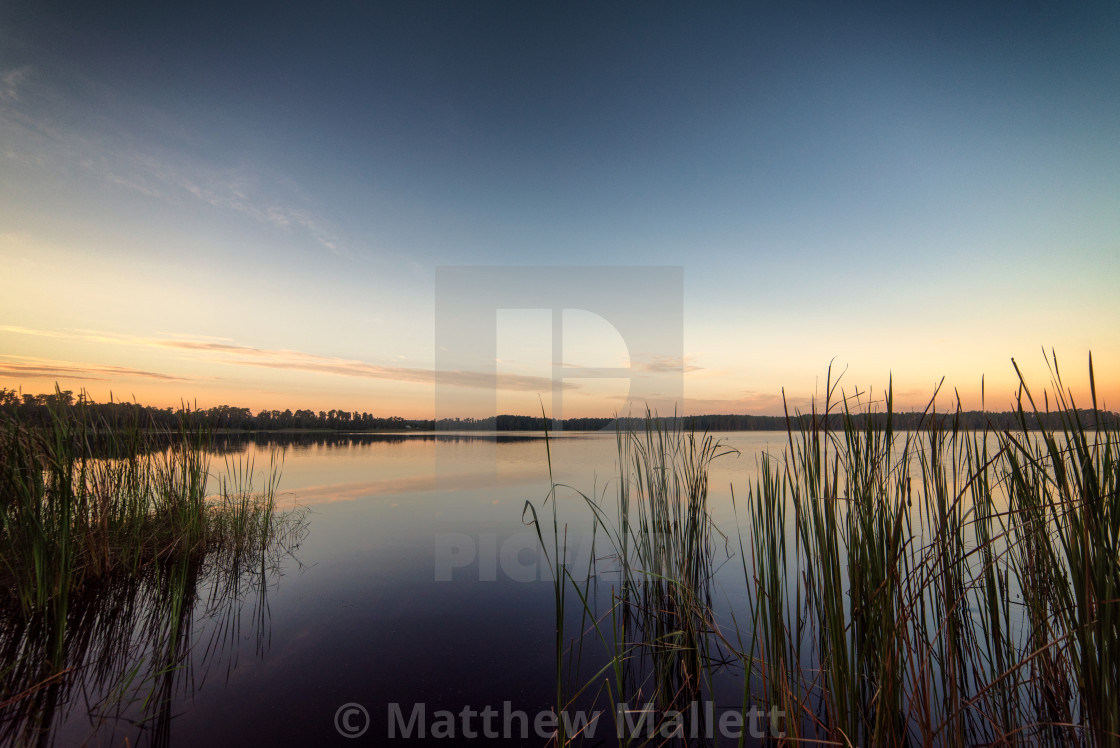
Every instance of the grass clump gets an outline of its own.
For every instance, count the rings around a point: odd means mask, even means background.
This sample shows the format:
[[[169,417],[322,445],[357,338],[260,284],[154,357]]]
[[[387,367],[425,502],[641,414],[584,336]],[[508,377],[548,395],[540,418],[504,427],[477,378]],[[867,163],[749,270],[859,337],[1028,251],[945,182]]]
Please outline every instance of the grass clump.
[[[604,646],[609,663],[587,683],[612,670],[641,677],[619,678],[605,689],[611,701],[654,701],[662,714],[682,702],[713,698],[725,708],[737,688],[744,723],[750,709],[779,710],[784,742],[847,745],[962,745],[969,744],[1120,745],[1120,430],[1098,410],[1090,358],[1091,409],[1080,409],[1051,359],[1052,389],[1038,403],[1021,376],[1016,428],[965,429],[960,420],[936,413],[936,394],[915,429],[895,431],[891,387],[875,409],[862,394],[847,398],[830,378],[822,410],[790,418],[785,454],[761,456],[758,475],[740,495],[739,566],[747,594],[725,610],[713,603],[713,586],[734,567],[713,561],[722,536],[711,523],[706,500],[707,467],[720,450],[709,437],[663,431],[651,419],[644,434],[621,434],[616,516],[599,499],[586,501],[622,570],[617,591],[604,608],[587,591],[607,578],[600,567],[583,579],[560,563],[558,579],[579,589],[583,615]],[[659,734],[656,744],[687,744],[683,733]]]
[[[274,452],[264,484],[255,486],[256,470],[251,459],[228,459],[211,493],[210,432],[188,409],[180,410],[178,430],[168,431],[140,421],[110,427],[80,400],[72,405],[60,396],[54,401],[48,425],[30,425],[11,418],[0,420],[0,655],[0,739],[44,743],[76,699],[83,699],[91,714],[124,709],[138,697],[146,707],[140,723],[154,722],[153,743],[165,741],[173,685],[187,668],[195,612],[237,622],[241,603],[251,591],[262,596],[281,556],[298,545],[305,531],[302,513],[277,513],[276,494],[281,466]]]
[[[41,613],[58,604],[64,610],[69,594],[118,573],[134,573],[150,563],[172,559],[201,559],[216,552],[239,552],[266,544],[274,516],[274,496],[280,466],[273,464],[270,478],[261,491],[252,491],[252,464],[244,465],[236,475],[221,478],[216,496],[208,493],[210,431],[187,410],[180,411],[178,431],[170,432],[135,422],[124,428],[108,428],[80,404],[68,405],[57,401],[48,428],[30,427],[11,418],[0,422],[0,581],[26,615]]]
[[[709,583],[712,575],[716,530],[708,509],[708,468],[713,461],[733,451],[714,438],[683,431],[680,419],[661,419],[647,412],[642,429],[635,429],[631,418],[617,432],[619,474],[614,503],[596,492],[589,495],[568,486],[553,485],[546,502],[553,503],[552,543],[547,542],[533,504],[526,503],[526,515],[536,528],[553,572],[557,604],[557,711],[595,705],[604,694],[612,704],[611,715],[624,721],[609,728],[624,735],[631,717],[612,708],[619,703],[639,708],[638,721],[654,735],[678,729],[665,725],[666,714],[684,718],[692,704],[711,692],[714,626],[710,618]],[[559,522],[557,497],[559,488],[569,489],[592,514],[591,551],[588,569],[576,569],[567,561],[567,528]],[[594,634],[594,642],[607,656],[607,664],[585,683],[578,683],[585,634]],[[570,643],[564,633],[572,611],[567,606],[569,588],[576,593],[579,635]],[[563,719],[556,740],[558,744],[579,740],[584,734],[567,735]],[[609,603],[604,607],[598,604],[600,590],[609,584]],[[693,731],[697,726],[681,723],[680,730]],[[646,721],[644,709],[657,716]]]

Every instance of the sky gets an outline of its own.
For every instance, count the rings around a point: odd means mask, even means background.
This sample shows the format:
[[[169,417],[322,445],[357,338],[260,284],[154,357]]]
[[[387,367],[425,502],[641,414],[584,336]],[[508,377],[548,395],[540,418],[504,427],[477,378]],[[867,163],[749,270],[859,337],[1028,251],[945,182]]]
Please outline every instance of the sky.
[[[840,371],[843,393],[875,400],[891,384],[897,408],[923,407],[941,381],[940,406],[981,407],[1004,410],[1016,392],[1014,358],[1036,391],[1050,385],[1043,351],[1056,353],[1066,385],[1085,404],[1091,351],[1099,400],[1120,410],[1120,6],[1115,3],[496,3],[93,3],[3,0],[0,11],[0,386],[35,393],[63,389],[151,404],[364,411],[412,418],[434,415],[439,268],[467,266],[577,267],[591,289],[643,298],[641,284],[613,287],[595,267],[677,267],[683,279],[681,371],[685,413],[780,413],[784,398],[801,409]],[[435,415],[474,415],[470,389],[498,385],[498,410],[532,414],[549,401],[555,367],[628,367],[639,377],[658,352],[631,349],[606,320],[585,309],[566,309],[562,347],[553,346],[552,309],[506,309],[496,298],[497,355],[482,379],[455,370],[464,405]],[[566,380],[564,416],[605,415],[627,407],[628,379]]]

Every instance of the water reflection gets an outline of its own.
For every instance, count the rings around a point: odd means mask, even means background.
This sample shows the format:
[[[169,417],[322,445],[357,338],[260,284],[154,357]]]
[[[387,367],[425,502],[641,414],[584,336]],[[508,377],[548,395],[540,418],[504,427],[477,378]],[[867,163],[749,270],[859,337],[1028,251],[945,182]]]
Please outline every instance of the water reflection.
[[[249,445],[259,446],[300,447],[321,446],[344,447],[348,446],[415,443],[499,443],[504,444],[542,442],[545,438],[544,432],[506,433],[480,432],[476,433],[462,432],[347,433],[327,432],[262,432],[258,433],[236,433],[215,435],[214,451],[218,453],[233,453],[245,451]],[[548,438],[552,440],[563,437],[551,433]]]
[[[157,562],[147,565],[137,574],[119,574],[71,595],[53,615],[26,616],[12,600],[0,602],[0,662],[4,663],[0,685],[0,743],[37,746],[77,744],[169,745],[177,699],[189,698],[211,672],[228,676],[237,661],[242,640],[251,634],[255,656],[263,656],[268,647],[270,624],[268,597],[308,530],[303,517],[294,517],[274,546],[254,552]]]
[[[554,601],[548,571],[531,551],[538,547],[535,533],[521,522],[525,500],[538,501],[549,492],[548,453],[556,479],[597,495],[618,476],[615,434],[569,432],[551,435],[549,454],[541,434],[443,433],[218,435],[220,453],[263,458],[279,446],[285,462],[277,507],[310,506],[314,529],[299,546],[299,566],[290,556],[264,573],[247,565],[231,574],[226,566],[182,570],[147,568],[143,579],[119,580],[115,588],[70,601],[62,637],[64,654],[53,659],[48,625],[32,634],[18,616],[0,618],[0,667],[13,663],[1,676],[0,703],[19,697],[0,709],[0,744],[76,744],[287,745],[355,744],[339,735],[331,719],[341,704],[363,703],[374,720],[364,740],[373,745],[386,739],[388,705],[426,704],[429,711],[510,704],[532,715],[554,706]],[[754,474],[754,459],[722,462],[712,474],[713,512],[729,512],[729,484]],[[559,496],[569,539],[585,561],[591,557],[590,528],[570,491]],[[470,558],[455,559],[449,581],[441,581],[438,551],[447,539],[472,542]],[[752,455],[774,435],[732,435],[746,456]],[[510,571],[503,550],[525,548]]]

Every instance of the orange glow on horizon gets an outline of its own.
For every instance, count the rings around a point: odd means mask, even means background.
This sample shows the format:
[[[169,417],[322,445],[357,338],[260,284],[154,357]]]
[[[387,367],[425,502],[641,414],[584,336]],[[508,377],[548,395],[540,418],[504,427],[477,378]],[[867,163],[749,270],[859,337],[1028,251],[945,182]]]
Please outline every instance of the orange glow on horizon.
[[[179,408],[182,404],[203,409],[224,405],[249,408],[254,414],[262,410],[358,411],[381,417],[398,416],[408,419],[432,419],[434,412],[432,385],[394,383],[388,387],[338,387],[315,381],[303,387],[294,382],[277,382],[261,388],[249,382],[233,384],[212,381],[130,382],[123,380],[98,381],[30,376],[20,380],[0,379],[0,387],[35,395],[53,393],[56,381],[59,388],[76,394],[85,391],[94,402],[125,401],[158,408]],[[728,382],[705,383],[703,388],[692,386],[686,374],[686,398],[681,412],[692,415],[719,414],[780,415],[784,412],[782,386],[740,398],[719,397]],[[619,395],[570,394],[565,398],[564,417],[612,417],[619,409]],[[1012,371],[1011,376],[985,378],[983,405],[990,411],[1013,410],[1019,383]],[[938,412],[956,410],[958,395],[963,410],[980,410],[982,399],[979,384],[955,387],[947,380],[937,395],[935,405]],[[499,414],[538,416],[542,399],[547,413],[551,410],[550,393],[521,393],[499,396]],[[869,389],[843,380],[834,395],[834,406],[846,395],[854,411],[864,411],[872,400],[877,410],[883,410],[886,384]],[[896,412],[925,410],[933,394],[933,388],[904,387],[896,375],[894,394]],[[785,402],[791,411],[807,412],[815,399],[820,409],[824,396],[823,383],[818,387],[785,388]],[[1078,408],[1092,407],[1088,376],[1074,377],[1074,371],[1062,371],[1063,381]],[[1049,375],[1030,377],[1030,390],[1039,409],[1058,407]],[[1120,385],[1102,382],[1097,371],[1097,407],[1115,412],[1120,406]],[[461,412],[446,413],[450,417],[485,418],[492,414]]]
[[[77,394],[84,389],[94,401],[123,400],[165,409],[186,404],[204,409],[224,405],[260,410],[357,411],[384,418],[429,419],[435,416],[435,377],[430,363],[400,356],[374,363],[354,355],[330,355],[329,342],[324,353],[248,344],[234,339],[170,333],[135,334],[72,328],[55,329],[45,326],[0,325],[0,386],[30,394],[52,393],[56,384]],[[850,367],[835,360],[830,373],[823,342],[806,338],[801,346],[767,347],[768,358],[753,361],[714,332],[705,328],[705,348],[687,355],[683,363],[684,403],[674,410],[689,414],[779,415],[823,404],[828,376],[840,380],[833,398],[850,397],[853,409],[863,409],[872,398],[880,410],[888,383],[892,382],[896,412],[924,410],[944,375],[936,406],[940,413],[956,409],[958,396],[964,410],[1012,410],[1019,384],[1011,359],[976,341],[947,349],[918,340],[889,349],[855,345]],[[480,392],[493,388],[497,376],[497,413],[534,416],[552,411],[551,359],[546,352],[530,359],[531,335],[520,348],[515,347],[488,372],[447,372],[442,379],[465,394],[460,408],[451,397],[451,409],[439,417],[486,418],[495,413],[477,412]],[[641,403],[628,403],[626,379],[565,379],[564,417],[605,417],[645,410]],[[1106,349],[1093,354],[1098,406],[1109,411],[1120,408],[1120,350]],[[1055,407],[1050,367],[1039,353],[1015,357],[1039,408]],[[1059,356],[1063,380],[1078,407],[1090,407],[1088,355]],[[631,371],[636,378],[644,375],[640,365]]]

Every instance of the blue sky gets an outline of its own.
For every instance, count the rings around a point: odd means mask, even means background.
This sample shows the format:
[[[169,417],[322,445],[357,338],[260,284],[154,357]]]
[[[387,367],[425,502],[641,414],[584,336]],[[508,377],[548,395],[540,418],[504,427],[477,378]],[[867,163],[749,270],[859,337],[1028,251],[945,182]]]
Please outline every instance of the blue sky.
[[[183,398],[266,407],[343,408],[421,416],[432,409],[434,268],[443,265],[668,265],[684,267],[687,407],[698,411],[775,412],[782,388],[803,403],[835,356],[851,385],[882,387],[891,375],[908,404],[919,405],[942,376],[973,400],[982,374],[1001,407],[1013,389],[1012,357],[1042,373],[1040,347],[1054,347],[1079,385],[1090,348],[1105,387],[1117,381],[1120,259],[1120,7],[1107,3],[907,6],[903,4],[337,3],[325,9],[298,4],[9,3],[0,8],[0,258],[9,276],[0,306],[0,385],[38,392],[54,385],[171,405]],[[526,349],[538,341],[528,327],[518,332]]]

